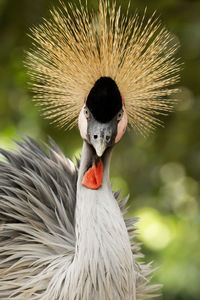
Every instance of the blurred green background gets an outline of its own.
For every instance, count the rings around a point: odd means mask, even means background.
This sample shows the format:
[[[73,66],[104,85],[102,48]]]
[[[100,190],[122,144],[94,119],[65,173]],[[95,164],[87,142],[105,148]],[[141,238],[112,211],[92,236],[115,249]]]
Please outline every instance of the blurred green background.
[[[154,260],[153,266],[160,266],[154,277],[154,282],[164,283],[163,294],[159,299],[180,299],[200,300],[200,216],[199,212],[200,150],[200,1],[184,0],[157,0],[153,1],[143,0],[133,0],[131,4],[131,12],[137,8],[141,15],[147,5],[149,15],[156,10],[162,21],[181,44],[179,55],[184,63],[184,68],[180,85],[182,89],[179,95],[180,100],[175,112],[165,119],[165,128],[160,128],[146,139],[137,135],[133,131],[129,131],[114,151],[112,162],[111,173],[115,188],[121,187],[123,196],[130,192],[129,212],[133,215],[141,217],[138,240],[142,242],[147,261]],[[41,118],[37,109],[31,101],[32,96],[27,85],[28,77],[23,63],[25,56],[25,50],[29,49],[31,42],[27,34],[32,26],[40,23],[43,17],[49,15],[49,8],[58,1],[36,0],[0,0],[0,146],[9,149],[13,149],[14,145],[10,138],[20,139],[20,135],[28,135],[39,141],[47,141],[49,134],[60,146],[65,154],[73,158],[75,154],[80,153],[82,143],[76,128],[69,132],[55,128]],[[97,9],[97,1],[88,0],[89,9]],[[125,9],[128,1],[122,1],[122,9]]]

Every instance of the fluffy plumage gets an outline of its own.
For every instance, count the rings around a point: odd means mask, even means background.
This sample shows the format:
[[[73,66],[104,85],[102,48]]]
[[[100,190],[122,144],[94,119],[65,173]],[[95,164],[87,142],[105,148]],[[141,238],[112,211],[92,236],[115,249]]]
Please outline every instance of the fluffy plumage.
[[[18,141],[18,152],[0,151],[9,163],[0,162],[0,216],[1,220],[0,229],[0,299],[5,300],[9,299],[18,300],[68,300],[67,284],[69,280],[70,267],[74,260],[76,239],[75,235],[74,218],[76,198],[77,167],[68,159],[64,155],[55,143],[51,140],[51,147],[47,146],[48,154],[32,139],[24,139],[23,143]],[[151,298],[160,285],[149,285],[148,275],[152,272],[149,264],[146,265],[136,260],[134,264],[136,279],[136,287],[137,299]],[[124,219],[132,244],[133,259],[141,258],[139,251],[139,246],[134,240],[136,219]],[[127,198],[118,203],[124,215]],[[119,193],[114,193],[117,202]],[[83,286],[78,284],[77,289]],[[92,299],[87,297],[83,299]]]
[[[70,3],[67,7],[63,4],[57,9],[51,11],[52,20],[44,20],[43,24],[33,29],[31,35],[34,42],[34,47],[28,54],[27,64],[33,83],[34,98],[42,108],[43,114],[61,126],[72,126],[76,124],[78,115],[85,100],[95,82],[102,76],[111,77],[117,84],[125,103],[130,125],[145,135],[157,125],[163,123],[156,118],[160,114],[165,114],[173,109],[175,101],[172,96],[177,90],[174,86],[179,79],[180,64],[174,56],[178,46],[174,41],[173,37],[154,15],[148,20],[145,15],[140,19],[136,12],[135,16],[129,17],[129,8],[125,15],[121,15],[121,9],[117,7],[115,1],[112,5],[106,0],[100,0],[98,13],[90,12],[81,3],[79,8]]]

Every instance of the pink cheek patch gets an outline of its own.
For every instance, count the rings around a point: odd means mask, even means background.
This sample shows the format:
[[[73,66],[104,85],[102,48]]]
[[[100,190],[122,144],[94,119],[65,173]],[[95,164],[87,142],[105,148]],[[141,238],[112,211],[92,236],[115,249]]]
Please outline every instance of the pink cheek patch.
[[[84,110],[82,109],[79,115],[78,121],[78,125],[79,129],[82,139],[86,139],[87,137],[87,120],[84,114]]]
[[[115,143],[118,143],[124,134],[126,130],[128,121],[127,116],[127,114],[125,109],[123,106],[124,111],[122,119],[119,121],[117,129],[117,135],[115,139]]]

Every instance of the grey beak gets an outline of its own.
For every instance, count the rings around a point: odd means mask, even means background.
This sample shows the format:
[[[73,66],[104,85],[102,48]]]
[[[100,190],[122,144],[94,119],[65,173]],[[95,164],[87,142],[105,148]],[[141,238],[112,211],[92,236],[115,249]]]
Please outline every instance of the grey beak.
[[[92,144],[95,150],[98,157],[101,157],[102,156],[104,152],[107,147],[106,143],[105,143],[104,139],[99,139],[97,140],[92,142]]]
[[[113,145],[114,145],[115,138],[117,133],[117,124],[116,120],[113,120],[107,123],[101,123],[92,118],[88,123],[88,138],[90,143],[93,147],[95,150],[98,157],[101,157],[107,148]]]

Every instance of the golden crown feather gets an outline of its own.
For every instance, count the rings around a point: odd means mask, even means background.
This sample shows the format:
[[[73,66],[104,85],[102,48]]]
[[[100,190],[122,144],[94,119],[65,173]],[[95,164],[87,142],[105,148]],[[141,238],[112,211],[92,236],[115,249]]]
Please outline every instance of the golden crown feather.
[[[62,127],[75,125],[80,111],[88,94],[96,81],[103,76],[111,77],[116,83],[123,98],[127,113],[130,126],[145,134],[162,123],[157,117],[161,114],[166,114],[172,110],[176,101],[173,96],[177,91],[175,85],[179,80],[180,62],[175,56],[179,44],[174,42],[174,38],[154,15],[146,21],[146,12],[141,19],[136,12],[134,16],[129,17],[129,6],[125,15],[121,15],[121,8],[116,6],[116,2],[111,4],[106,0],[100,0],[98,12],[89,12],[86,3],[85,7],[80,1],[79,8],[72,4],[61,3],[61,7],[51,11],[51,18],[32,30],[33,47],[28,53],[26,64],[27,64],[32,81],[32,87],[35,94],[34,98],[41,107],[44,116],[51,119]]]

